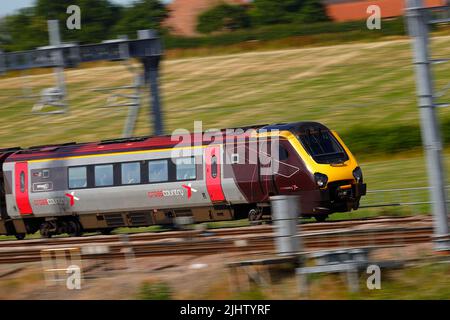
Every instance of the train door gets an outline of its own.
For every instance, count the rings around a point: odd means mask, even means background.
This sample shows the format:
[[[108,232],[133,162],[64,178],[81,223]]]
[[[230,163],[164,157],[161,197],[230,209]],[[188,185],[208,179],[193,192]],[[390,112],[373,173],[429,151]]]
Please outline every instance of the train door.
[[[259,154],[258,158],[259,168],[259,179],[262,190],[265,197],[266,198],[273,194],[276,194],[275,184],[274,177],[274,166],[275,164],[272,158],[271,146],[270,139],[265,141],[260,141],[258,146]]]
[[[4,177],[2,169],[2,163],[0,160],[0,219],[6,219],[7,217],[6,209],[5,190]]]
[[[3,161],[1,161],[1,156],[0,158],[0,219],[6,219],[7,217],[6,211],[5,188],[3,171],[2,169],[3,165]]]
[[[15,165],[15,195],[17,206],[21,215],[33,214],[29,199],[29,192],[28,183],[29,185],[28,176],[28,166],[27,162],[16,162]]]
[[[225,202],[225,196],[223,192],[221,177],[221,159],[220,146],[208,146],[205,151],[206,182],[207,190],[211,200],[214,204],[215,203]]]
[[[288,144],[286,143],[280,142],[278,156],[277,166],[275,166],[274,171],[275,172],[274,177],[275,184],[280,193],[289,193],[298,191],[299,187],[299,176],[303,176],[300,170],[299,163],[296,162],[295,157],[291,156],[287,149]]]

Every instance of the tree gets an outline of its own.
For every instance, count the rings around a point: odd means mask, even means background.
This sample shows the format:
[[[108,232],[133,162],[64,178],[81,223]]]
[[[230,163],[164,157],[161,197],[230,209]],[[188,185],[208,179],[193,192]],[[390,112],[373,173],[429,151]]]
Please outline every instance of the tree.
[[[112,37],[111,28],[121,17],[121,7],[107,0],[61,0],[57,1],[47,0],[37,0],[35,8],[36,15],[42,17],[46,20],[51,19],[58,19],[60,22],[60,29],[62,37],[64,41],[77,41],[83,43],[95,43]],[[69,16],[66,12],[68,5],[79,5],[81,12],[81,30],[70,30],[66,28],[66,20]]]
[[[6,23],[6,19],[4,18],[0,18],[0,48],[4,48],[11,43],[11,39]]]
[[[49,19],[57,19],[61,21],[65,20],[67,7],[73,4],[80,5],[80,1],[74,0],[61,0],[57,1],[47,0],[37,0],[35,4],[35,14],[39,16],[43,17],[48,20]]]
[[[263,25],[272,24],[279,24],[311,22],[323,21],[328,20],[324,7],[320,0],[279,0],[275,1],[271,0],[254,0],[254,6],[251,13],[255,24]]]
[[[161,30],[161,24],[168,16],[168,11],[165,5],[160,0],[140,0],[134,2],[131,6],[124,9],[122,14],[122,18],[118,21],[113,30],[114,35],[127,35],[134,38],[137,30],[148,29],[152,29]]]
[[[289,23],[293,21],[293,13],[297,12],[300,10],[303,0],[279,0],[275,1],[269,0],[254,0],[254,7],[252,11],[252,16],[255,23],[261,25],[274,24],[285,23]]]
[[[7,50],[21,50],[30,49],[48,44],[47,19],[59,19],[61,37],[63,42],[96,43],[108,39],[114,38],[118,35],[126,34],[135,39],[137,30],[153,28],[160,29],[161,22],[168,16],[166,7],[158,0],[142,0],[136,1],[129,7],[123,7],[114,3],[110,0],[36,0],[33,7],[22,9],[15,13],[4,18],[4,22],[1,28],[0,44]],[[81,15],[81,29],[68,29],[65,24],[69,16],[66,9],[71,5],[76,5],[80,7]]]
[[[246,28],[250,26],[250,18],[245,7],[237,5],[221,4],[208,10],[199,15],[198,19],[197,30],[202,33],[210,33],[215,31],[226,30],[230,31],[242,28]]]
[[[304,3],[301,9],[298,17],[295,22],[302,23],[309,23],[326,21],[330,20],[326,13],[326,9],[320,1],[314,0],[304,0]]]
[[[19,10],[16,14],[7,16],[4,19],[4,26],[2,27],[5,31],[5,33],[2,37],[6,39],[3,45],[4,49],[11,51],[17,51],[30,49],[47,44],[48,40],[46,21],[40,17],[36,16],[34,8],[25,8]]]
[[[122,13],[122,8],[114,4],[107,0],[77,0],[80,4],[81,14],[81,30],[69,30],[78,41],[86,43],[93,43],[112,38],[114,37],[112,30],[113,26],[121,19]]]

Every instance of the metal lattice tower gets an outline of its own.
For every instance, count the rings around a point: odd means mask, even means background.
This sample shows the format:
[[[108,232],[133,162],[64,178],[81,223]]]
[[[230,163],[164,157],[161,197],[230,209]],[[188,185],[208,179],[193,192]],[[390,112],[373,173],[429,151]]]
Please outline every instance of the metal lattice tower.
[[[422,0],[406,0],[406,15],[408,23],[408,29],[412,42],[414,57],[418,103],[420,114],[421,131],[427,166],[430,191],[430,196],[434,218],[434,238],[435,250],[440,251],[446,251],[450,250],[450,241],[447,210],[445,185],[446,185],[442,155],[442,142],[436,108],[439,106],[436,102],[437,97],[434,93],[434,89],[432,69],[432,64],[440,61],[430,59],[429,38],[429,26],[433,24],[450,22],[450,6],[445,6],[428,8],[424,7]]]
[[[59,84],[63,76],[63,72],[64,68],[74,67],[83,62],[89,62],[105,60],[114,61],[136,58],[142,63],[144,72],[144,83],[149,90],[151,100],[149,111],[151,121],[153,125],[155,135],[160,135],[164,133],[163,118],[161,110],[160,94],[159,89],[159,66],[163,51],[162,44],[160,39],[154,30],[138,30],[138,39],[134,40],[122,39],[111,41],[107,41],[97,44],[80,45],[76,44],[61,44],[56,34],[51,32],[51,41],[54,45],[39,48],[34,50],[4,53],[0,51],[0,74],[13,70],[26,70],[36,68],[55,68],[55,74]],[[48,92],[49,97],[61,93],[65,94],[65,87],[61,87],[59,92]],[[135,118],[135,109],[130,111],[127,124]],[[49,22],[49,28],[56,31],[55,22]],[[127,135],[130,135],[130,128],[134,128],[134,122],[132,127],[130,124],[125,131]]]

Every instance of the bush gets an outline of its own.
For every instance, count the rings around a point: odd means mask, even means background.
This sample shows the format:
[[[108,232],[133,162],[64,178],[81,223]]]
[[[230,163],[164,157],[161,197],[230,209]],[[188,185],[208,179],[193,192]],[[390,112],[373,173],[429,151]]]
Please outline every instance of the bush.
[[[210,33],[216,31],[223,31],[225,30],[230,31],[243,28],[248,28],[250,25],[250,18],[245,7],[237,5],[221,4],[200,14],[198,18],[197,31],[204,33]]]
[[[296,23],[306,23],[324,21],[329,20],[326,13],[324,6],[320,0],[279,0],[275,1],[271,0],[253,0],[252,18],[255,24],[262,25]]]
[[[310,23],[326,21],[330,20],[326,13],[326,11],[323,5],[320,1],[314,0],[306,0],[303,4],[298,16],[295,20],[299,23]]]
[[[162,282],[152,283],[151,283],[146,282],[141,285],[138,295],[138,299],[145,300],[171,300],[172,298],[172,293],[170,288],[167,284]]]
[[[422,148],[422,142],[420,129],[419,125],[395,125],[397,126],[383,127],[385,126],[375,127],[367,127],[363,126],[355,127],[341,134],[342,137],[352,152],[362,155],[369,154],[391,154],[397,152],[405,151],[417,148]],[[442,139],[444,146],[450,146],[450,119],[444,119],[440,125]]]
[[[127,35],[133,40],[136,36],[136,31],[146,29],[155,29],[161,31],[161,26],[164,20],[168,17],[169,13],[165,5],[160,0],[140,0],[133,2],[132,6],[124,8],[122,11],[121,18],[116,23],[112,29],[115,35]]]
[[[164,38],[164,44],[167,49],[208,47],[223,46],[231,45],[249,41],[267,41],[299,36],[306,36],[322,34],[337,34],[345,40],[351,34],[351,40],[362,39],[371,39],[385,36],[400,35],[405,35],[403,18],[383,21],[381,30],[368,30],[366,27],[366,21],[355,21],[338,23],[334,22],[321,22],[305,24],[296,23],[290,24],[282,24],[266,26],[256,28],[237,30],[231,33],[225,33],[221,34],[197,37],[186,37],[167,35]]]
[[[404,125],[399,125],[391,127],[356,127],[342,134],[342,136],[345,142],[354,153],[365,155],[363,154],[389,153],[405,151],[422,146],[421,145],[420,129],[418,126]]]

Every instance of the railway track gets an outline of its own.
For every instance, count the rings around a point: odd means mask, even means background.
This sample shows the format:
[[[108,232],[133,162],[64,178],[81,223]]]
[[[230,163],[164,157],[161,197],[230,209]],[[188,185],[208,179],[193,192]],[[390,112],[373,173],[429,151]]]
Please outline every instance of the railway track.
[[[194,232],[167,232],[156,234],[144,234],[130,235],[128,241],[122,242],[118,236],[95,236],[91,237],[17,241],[9,242],[13,244],[0,247],[0,263],[12,263],[33,262],[41,260],[41,251],[49,248],[58,249],[70,247],[76,247],[81,249],[83,259],[117,259],[124,258],[125,252],[132,247],[135,257],[178,255],[205,255],[223,252],[273,252],[275,248],[275,238],[272,225],[254,227],[223,229],[216,230],[208,235],[203,236]],[[367,221],[365,226],[358,221],[350,221],[343,223],[331,223],[333,227],[324,228],[326,224],[311,224],[311,227],[301,226],[302,231],[300,237],[306,250],[324,248],[399,245],[422,243],[431,241],[433,228],[427,218],[403,218],[401,219],[376,219]],[[91,249],[100,246],[107,248],[107,252],[100,254],[93,254]],[[417,226],[417,222],[422,224]]]
[[[166,239],[181,238],[181,239],[202,236],[200,235],[222,237],[263,234],[272,233],[274,227],[271,225],[261,225],[263,226],[240,227],[235,227],[215,229],[208,230],[205,232],[193,230],[156,232],[151,232],[128,234],[129,241],[153,241]],[[383,218],[378,218],[346,220],[318,223],[305,223],[299,225],[299,229],[303,232],[309,232],[331,230],[336,230],[348,228],[355,228],[367,226],[376,226],[380,227],[387,226],[399,226],[417,224],[431,224],[432,221],[430,216],[415,217]],[[75,245],[93,243],[97,244],[121,241],[121,235],[91,235],[93,236],[75,237],[62,237],[46,239],[8,240],[0,241],[0,248],[43,246]]]

